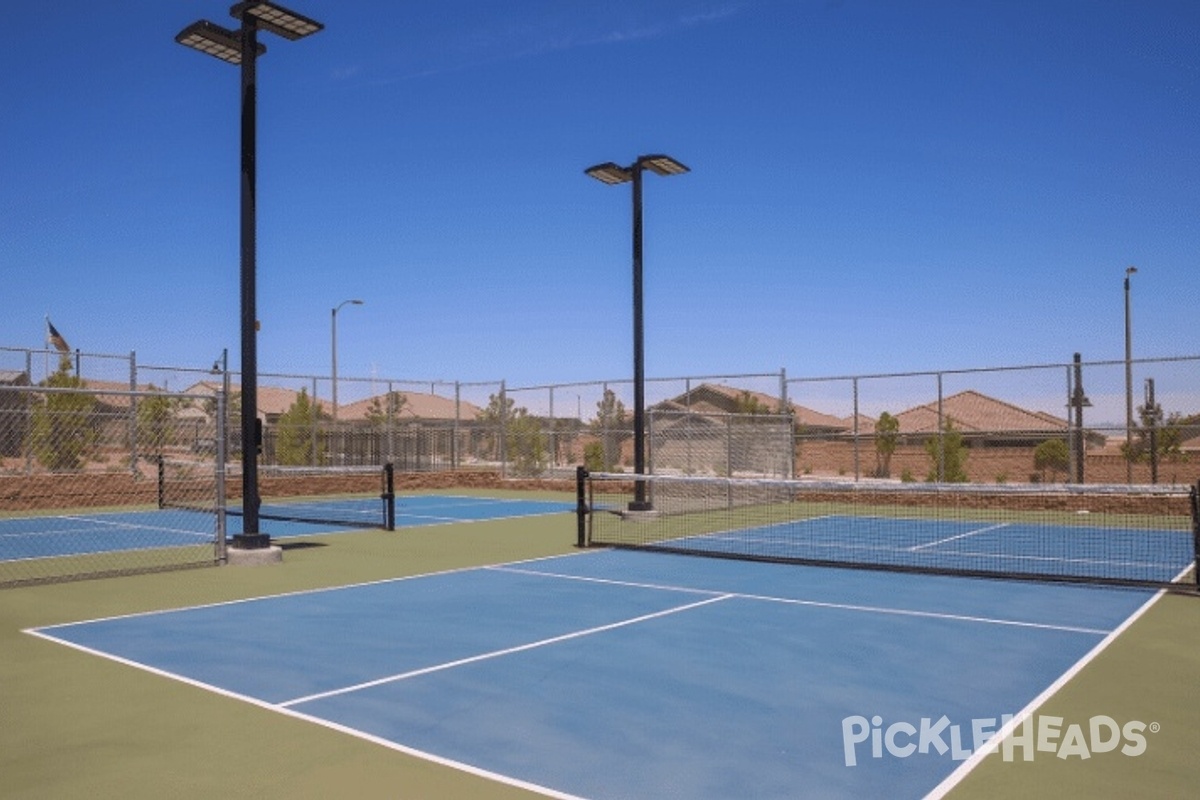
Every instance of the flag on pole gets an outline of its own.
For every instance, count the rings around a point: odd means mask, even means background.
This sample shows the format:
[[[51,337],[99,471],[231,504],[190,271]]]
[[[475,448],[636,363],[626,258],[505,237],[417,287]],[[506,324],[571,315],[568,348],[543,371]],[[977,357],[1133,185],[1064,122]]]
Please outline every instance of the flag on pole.
[[[60,352],[65,353],[70,352],[70,348],[65,339],[52,324],[47,315],[46,320],[48,331],[48,343]]]

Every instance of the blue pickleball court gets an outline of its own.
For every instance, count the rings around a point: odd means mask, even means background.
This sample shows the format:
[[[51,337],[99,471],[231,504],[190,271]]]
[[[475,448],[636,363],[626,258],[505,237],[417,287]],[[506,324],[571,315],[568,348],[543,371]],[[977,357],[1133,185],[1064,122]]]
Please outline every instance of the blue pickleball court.
[[[884,724],[942,719],[968,733],[974,723],[1017,714],[1096,651],[1153,596],[1151,591],[872,572],[594,549],[579,554],[216,605],[43,628],[31,633],[402,751],[554,797],[619,798],[670,797],[694,798],[923,797],[956,775],[975,743],[940,734],[945,753],[935,745],[902,757],[847,740],[847,720],[879,718]]]

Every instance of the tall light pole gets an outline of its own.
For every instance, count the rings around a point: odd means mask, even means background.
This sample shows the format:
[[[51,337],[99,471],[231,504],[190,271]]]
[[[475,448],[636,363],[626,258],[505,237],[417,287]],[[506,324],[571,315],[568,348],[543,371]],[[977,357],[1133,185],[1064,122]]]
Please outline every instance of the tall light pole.
[[[338,414],[338,381],[337,358],[337,314],[339,309],[348,304],[357,305],[363,305],[363,301],[359,299],[344,300],[333,308],[331,314],[331,348],[332,410],[332,417],[336,422]]]
[[[633,327],[634,349],[634,454],[636,475],[645,475],[645,401],[642,242],[642,174],[646,169],[664,177],[687,173],[690,169],[672,157],[660,154],[639,156],[631,166],[623,167],[609,161],[585,169],[585,174],[609,185],[632,182],[633,190]],[[630,511],[650,511],[653,504],[647,499],[645,481],[635,480],[635,500],[628,505]]]
[[[1125,457],[1127,469],[1127,483],[1133,483],[1132,468],[1132,439],[1133,417],[1131,323],[1130,288],[1130,276],[1138,271],[1135,266],[1130,266],[1125,269],[1124,288],[1125,355],[1126,411],[1126,444]]]
[[[241,22],[239,30],[234,31],[204,20],[189,25],[175,37],[177,42],[231,64],[240,65],[241,78],[240,285],[240,314],[241,346],[243,534],[233,536],[233,546],[249,549],[269,547],[270,537],[259,532],[258,451],[261,442],[257,398],[256,225],[256,61],[267,49],[256,40],[259,28],[290,40],[300,39],[324,29],[322,24],[266,0],[252,0],[232,5],[230,15]]]

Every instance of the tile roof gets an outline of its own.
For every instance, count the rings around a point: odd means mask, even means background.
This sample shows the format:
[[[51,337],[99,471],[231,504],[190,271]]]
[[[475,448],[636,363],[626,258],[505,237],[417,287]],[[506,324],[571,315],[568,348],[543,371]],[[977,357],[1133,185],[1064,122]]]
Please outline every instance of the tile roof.
[[[1042,412],[1032,411],[982,394],[971,389],[942,399],[942,416],[953,420],[954,427],[963,432],[979,433],[992,432],[1013,432],[1030,433],[1065,432],[1068,428],[1067,421]],[[936,401],[906,410],[895,415],[900,424],[900,434],[936,433],[938,429],[938,405]]]
[[[677,397],[656,405],[655,408],[700,413],[737,413],[737,403],[745,396],[776,413],[779,408],[779,398],[768,394],[720,384],[704,383]],[[805,427],[840,431],[852,429],[852,423],[793,403],[788,403],[796,424]]]
[[[406,391],[396,393],[406,397],[398,415],[400,419],[452,420],[456,418],[454,399],[426,393]],[[271,416],[284,414],[291,406],[300,392],[291,389],[259,385],[258,390],[258,405],[261,413]],[[366,420],[373,401],[378,400],[381,406],[386,402],[386,393],[349,403],[338,403],[338,421],[351,422]],[[466,401],[460,401],[458,415],[460,420],[474,420],[483,413],[480,408]],[[189,388],[185,393],[204,395],[212,393],[220,386],[219,382],[203,381]],[[329,413],[331,409],[328,399],[320,398],[319,402],[324,412]],[[236,393],[240,387],[234,384],[230,389]]]
[[[398,418],[406,420],[418,419],[467,420],[474,420],[482,414],[482,410],[473,404],[459,400],[456,413],[456,401],[452,398],[448,398],[432,394],[407,391],[395,393],[404,397],[405,401],[398,412]],[[380,407],[386,407],[386,393],[343,405],[339,405],[338,414],[339,421],[361,421],[367,419],[373,402],[378,401]]]

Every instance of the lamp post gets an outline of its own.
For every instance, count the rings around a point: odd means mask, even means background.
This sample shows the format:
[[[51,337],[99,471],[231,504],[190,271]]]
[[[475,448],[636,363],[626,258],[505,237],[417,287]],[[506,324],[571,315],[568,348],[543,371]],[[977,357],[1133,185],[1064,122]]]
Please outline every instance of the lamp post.
[[[1130,266],[1125,269],[1124,288],[1125,358],[1126,410],[1126,445],[1125,456],[1127,471],[1127,483],[1133,484],[1132,470],[1132,438],[1133,416],[1132,381],[1131,317],[1130,298],[1130,276],[1138,271],[1136,267]]]
[[[359,299],[344,300],[332,309],[331,316],[331,352],[332,406],[332,417],[336,422],[338,414],[338,382],[337,359],[337,314],[339,309],[348,304],[357,305],[363,305],[363,301]]]
[[[689,168],[671,157],[660,154],[639,156],[631,166],[623,167],[609,161],[590,167],[584,173],[608,185],[632,182],[633,194],[633,322],[634,354],[634,445],[635,475],[645,475],[645,432],[643,286],[642,247],[642,174],[646,169],[664,177],[688,172]],[[628,506],[631,511],[652,511],[652,503],[647,499],[645,481],[635,480],[635,499]]]
[[[229,14],[240,22],[239,30],[233,31],[203,19],[184,28],[175,38],[177,42],[223,61],[240,66],[241,78],[240,301],[241,351],[243,534],[234,536],[233,546],[248,549],[269,547],[270,537],[259,532],[259,505],[257,457],[262,435],[257,415],[256,210],[256,61],[267,49],[256,40],[259,28],[290,40],[300,39],[324,29],[322,24],[266,0],[252,0],[232,5]]]

